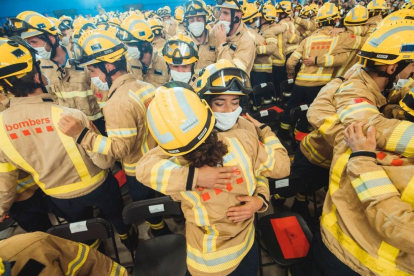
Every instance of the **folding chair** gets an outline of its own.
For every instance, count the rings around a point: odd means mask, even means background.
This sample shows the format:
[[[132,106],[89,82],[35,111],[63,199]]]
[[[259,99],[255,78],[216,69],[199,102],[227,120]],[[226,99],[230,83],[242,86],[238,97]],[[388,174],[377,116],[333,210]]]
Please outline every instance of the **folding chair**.
[[[156,237],[138,244],[138,246],[135,252],[133,275],[140,275],[153,276],[157,275],[170,276],[184,276],[187,270],[186,261],[186,243],[185,239],[182,235],[174,234],[167,235]],[[182,214],[179,203],[175,202],[168,196],[163,197],[133,202],[124,207],[123,214],[124,224],[131,224],[151,217],[168,215],[171,216]]]
[[[88,240],[101,239],[111,239],[114,248],[116,260],[119,264],[120,262],[118,250],[116,244],[114,232],[112,225],[107,221],[103,219],[99,218],[95,218],[84,221],[72,223],[68,223],[55,226],[47,230],[47,233],[76,242],[83,242]]]
[[[272,103],[277,101],[277,97],[275,92],[274,85],[271,81],[267,83],[263,83],[258,85],[253,86],[253,91],[249,96],[253,104],[253,110],[257,110],[263,105],[267,105],[272,104]]]
[[[298,146],[297,140],[295,138],[295,131],[298,120],[304,115],[306,116],[307,110],[307,105],[303,105],[292,109],[290,112],[291,129],[292,133],[292,137],[291,146],[295,152]]]
[[[312,237],[312,233],[303,218],[298,214],[289,211],[284,211],[259,218],[256,213],[256,237],[258,240],[259,245],[260,275],[263,276],[263,267],[276,264],[283,267],[290,266],[302,258],[285,258],[283,247],[284,245],[279,243],[278,239],[274,230],[272,223],[273,220],[286,219],[291,221],[296,219],[298,225],[302,231],[309,245],[311,244]],[[269,179],[269,185],[270,195],[281,193],[288,196],[294,196],[302,185],[306,185],[305,181],[301,178],[296,176],[291,176],[283,179]],[[273,262],[263,264],[261,256],[261,252],[262,250],[268,253]],[[293,234],[286,232],[289,241]],[[264,246],[262,245],[261,240],[263,241]]]
[[[289,100],[294,86],[294,82],[289,82],[289,80],[285,80],[280,83],[280,90],[282,94],[282,105],[285,106]]]

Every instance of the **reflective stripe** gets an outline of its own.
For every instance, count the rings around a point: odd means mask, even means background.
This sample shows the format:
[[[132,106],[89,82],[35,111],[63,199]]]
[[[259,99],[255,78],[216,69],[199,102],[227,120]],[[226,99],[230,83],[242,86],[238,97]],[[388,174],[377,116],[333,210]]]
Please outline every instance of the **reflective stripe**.
[[[226,270],[236,266],[239,264],[248,252],[253,244],[254,240],[254,227],[252,222],[251,224],[248,233],[242,243],[232,247],[217,251],[209,253],[203,253],[187,244],[187,264],[192,267],[202,272],[211,274],[212,273],[218,273]]]
[[[90,248],[96,249],[96,251],[99,247],[101,243],[101,240],[100,239],[96,239],[94,243],[90,245]]]
[[[277,35],[277,44],[279,51],[279,58],[280,56],[281,60],[279,60],[279,63],[272,60],[273,63],[280,64],[284,65],[285,63],[285,56],[283,50],[283,33],[281,33]]]
[[[246,67],[243,62],[239,59],[233,59],[233,64],[234,62],[235,66],[243,70],[246,70]]]
[[[410,157],[414,155],[414,124],[406,121],[401,121],[394,130],[391,135],[387,143],[386,148],[387,151],[395,152],[402,155],[406,157]]]
[[[152,117],[151,112],[147,112],[147,118],[149,125],[150,125],[154,135],[155,138],[156,136],[160,144],[166,144],[174,140],[174,138],[170,132],[167,132],[163,134],[161,134],[156,125],[153,118]]]
[[[379,171],[376,171],[362,174],[357,178],[352,181],[351,182],[360,200],[363,201],[370,198],[382,195],[391,193],[395,193],[399,195],[398,191],[390,180],[385,172],[383,170]]]
[[[298,46],[299,45],[294,44],[296,45],[289,46],[287,47],[286,52],[292,52],[296,50]]]
[[[190,191],[186,191],[188,192],[182,192],[180,193],[182,197],[186,200],[192,205],[191,209],[192,209],[194,213],[195,223],[198,226],[204,226],[211,225],[205,208],[201,202],[200,197],[196,192]],[[187,246],[189,246],[188,244],[187,242]]]
[[[258,52],[258,54],[262,54],[266,53],[266,45],[262,45],[264,46],[258,46],[257,50]]]
[[[94,145],[92,151],[93,152],[101,154],[107,155],[111,146],[112,141],[106,137],[101,135],[98,135],[94,143]]]
[[[208,253],[215,252],[216,250],[216,242],[218,235],[219,237],[219,232],[214,225],[205,227],[206,232],[203,237],[203,253]]]
[[[164,194],[166,193],[167,188],[170,177],[173,170],[179,167],[176,163],[172,162],[169,160],[162,160],[154,165],[151,170],[150,184],[152,189],[153,189]]]
[[[413,176],[405,188],[401,195],[401,200],[410,204],[414,211],[414,176]]]
[[[163,219],[160,223],[154,224],[151,223],[147,221],[146,222],[149,227],[154,230],[160,230],[164,228],[164,221]]]
[[[184,89],[181,87],[175,87],[177,88],[173,88],[174,94],[180,109],[182,110],[185,115],[186,113],[186,118],[180,126],[180,128],[184,134],[188,132],[200,124],[200,122],[194,112],[184,93]]]
[[[107,129],[108,137],[115,137],[113,136],[122,137],[132,137],[137,135],[137,129],[135,128],[122,128],[118,129]]]
[[[268,42],[273,43],[277,44],[278,42],[279,41],[275,38],[270,37],[270,38],[265,39],[266,43],[270,43]]]
[[[310,155],[310,156],[314,162],[315,162],[326,168],[330,168],[331,162],[332,161],[325,158],[317,152],[310,142],[310,136],[311,138],[313,134],[310,134],[305,137],[303,142],[302,143],[302,144],[306,150]]]
[[[0,173],[4,173],[14,171],[18,169],[10,163],[0,163]]]
[[[375,48],[376,48],[386,39],[393,36],[394,34],[405,31],[414,31],[414,26],[402,26],[400,27],[395,27],[384,33],[381,36],[377,37],[373,37],[373,38],[369,40],[368,44]]]
[[[398,255],[400,251],[399,249],[394,247],[383,241],[382,241],[380,246],[378,250],[378,258],[380,262],[391,262],[394,266],[396,265],[395,262]]]
[[[337,223],[336,210],[336,206],[332,204],[332,209],[331,213],[322,215],[321,222],[322,227],[328,231],[338,242],[344,250],[345,250],[353,256],[366,267],[376,273],[380,275],[405,276],[411,275],[401,270],[396,267],[395,262],[393,264],[392,260],[384,261],[380,261],[375,257],[366,252],[363,248],[360,247],[358,243],[344,233]],[[387,254],[383,254],[382,256],[384,259]],[[389,256],[393,256],[392,251],[389,255]]]
[[[332,76],[331,74],[306,74],[298,72],[297,80],[315,81],[325,81],[329,82],[331,80]]]
[[[107,102],[98,102],[98,104],[102,109],[106,104]]]
[[[326,131],[330,128],[336,123],[339,123],[339,118],[337,114],[333,115],[335,116],[330,116],[326,118],[325,117],[324,123],[320,126],[318,130],[325,139],[326,139]]]
[[[123,162],[123,168],[126,173],[135,174],[136,169],[136,165],[137,163],[132,164],[128,164]]]
[[[287,130],[291,129],[290,128],[290,124],[281,123],[281,128]]]
[[[284,148],[280,141],[277,137],[273,136],[269,136],[265,138],[264,139],[263,144],[265,144],[267,146],[272,148],[273,150],[281,148]]]
[[[56,96],[57,97],[63,99],[67,99],[71,98],[80,97],[85,98],[89,96],[93,96],[94,94],[91,90],[88,90],[84,91],[77,91],[63,92],[57,91],[55,92]]]
[[[92,116],[87,115],[87,118],[92,121],[96,120],[103,117],[103,114],[100,112],[94,115],[90,115]]]
[[[69,263],[68,265],[68,269],[65,275],[71,276],[72,275],[76,275],[79,269],[85,262],[88,256],[90,248],[84,244],[78,243],[79,249],[76,258]]]
[[[329,189],[330,195],[333,195],[339,188],[340,181],[349,159],[350,154],[353,152],[349,148],[346,152],[341,155],[334,165],[332,169],[331,177],[330,178]]]
[[[19,194],[23,192],[29,188],[35,185],[36,185],[32,176],[30,174],[29,176],[23,179],[19,179],[17,182],[18,184],[16,188],[16,189]]]
[[[272,65],[270,64],[254,64],[253,67],[253,71],[258,70],[272,70]]]
[[[296,51],[291,54],[298,59],[301,59],[302,57],[302,55],[298,52]]]
[[[117,263],[115,262],[114,261],[112,267],[111,271],[110,276],[120,276],[125,274],[125,268]]]
[[[342,122],[350,116],[360,112],[364,112],[363,114],[368,111],[372,112],[376,114],[379,114],[379,112],[377,108],[371,104],[370,104],[366,102],[362,102],[360,103],[349,105],[343,110],[338,113],[339,118],[341,122]]]

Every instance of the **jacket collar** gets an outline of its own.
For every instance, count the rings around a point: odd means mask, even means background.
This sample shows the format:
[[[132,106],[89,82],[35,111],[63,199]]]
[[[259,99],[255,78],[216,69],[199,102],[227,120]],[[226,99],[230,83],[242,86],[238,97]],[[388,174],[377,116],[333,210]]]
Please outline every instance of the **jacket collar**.
[[[136,79],[132,74],[128,73],[127,73],[123,75],[114,80],[109,90],[109,97],[111,97],[114,92],[121,86],[126,83],[133,81],[137,80]]]
[[[368,90],[369,91],[373,94],[376,99],[376,104],[378,108],[379,108],[387,104],[387,100],[386,99],[382,94],[378,86],[375,82],[369,75],[369,74],[364,71],[362,67],[361,67],[353,74],[351,78],[355,77],[356,76],[367,86]]]
[[[242,33],[246,27],[244,23],[242,22],[241,22],[238,28],[234,34],[228,37],[227,36],[227,40],[228,42],[232,41],[235,41],[239,39],[240,39]]]
[[[49,94],[43,93],[44,94],[34,96],[22,97],[12,97],[10,100],[10,106],[14,106],[24,104],[28,104],[45,103],[53,103],[53,100]]]

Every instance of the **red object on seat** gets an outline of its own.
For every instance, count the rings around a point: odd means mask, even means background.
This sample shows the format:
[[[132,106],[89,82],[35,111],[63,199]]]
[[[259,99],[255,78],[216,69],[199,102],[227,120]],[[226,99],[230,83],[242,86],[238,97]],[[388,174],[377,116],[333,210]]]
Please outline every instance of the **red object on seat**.
[[[127,181],[125,172],[121,170],[122,171],[120,171],[114,175],[117,180],[118,180],[119,186],[120,187],[122,187]]]
[[[274,110],[278,113],[282,113],[284,110],[276,106],[274,106],[265,110]]]
[[[298,131],[297,132],[295,135],[295,140],[299,142],[300,142],[310,133],[306,133]]]
[[[304,257],[307,255],[310,245],[296,217],[294,216],[288,216],[290,217],[270,219],[275,234],[285,259],[299,258]]]

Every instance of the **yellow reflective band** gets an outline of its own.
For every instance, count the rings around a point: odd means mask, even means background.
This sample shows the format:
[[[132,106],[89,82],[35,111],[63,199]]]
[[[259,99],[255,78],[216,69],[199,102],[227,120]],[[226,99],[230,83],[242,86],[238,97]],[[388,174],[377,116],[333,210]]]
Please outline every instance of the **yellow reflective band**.
[[[29,188],[35,185],[37,185],[36,184],[32,176],[30,174],[29,176],[23,179],[19,179],[17,182],[18,184],[16,188],[18,194],[22,193]]]
[[[290,129],[290,124],[281,123],[281,128],[286,130]]]
[[[90,248],[84,244],[78,243],[79,249],[76,258],[69,263],[68,265],[68,269],[65,275],[72,276],[72,275],[76,275],[79,269],[85,262],[88,256]]]
[[[63,99],[67,99],[71,98],[80,97],[84,98],[88,96],[93,96],[94,94],[91,90],[88,90],[84,91],[77,91],[65,92],[61,92],[59,91],[55,92],[57,97]]]
[[[253,71],[262,70],[272,70],[272,65],[270,64],[254,64],[253,67],[252,71],[253,69]]]
[[[360,112],[366,117],[366,112],[370,112],[375,113],[371,115],[378,114],[380,113],[376,107],[371,104],[367,102],[362,102],[355,104],[349,105],[344,109],[338,113],[339,118],[342,122],[350,116]]]
[[[395,268],[396,265],[395,261],[400,251],[399,249],[392,246],[383,241],[382,241],[380,246],[378,250],[378,258],[380,262],[388,262],[392,264]]]
[[[107,129],[108,136],[109,138],[114,137],[132,137],[137,135],[137,129],[135,128],[120,128],[118,129]]]
[[[206,226],[205,229],[205,233],[203,236],[203,253],[209,253],[217,251],[216,246],[217,237],[219,236],[219,232],[214,225],[210,226]]]
[[[246,70],[246,67],[243,62],[239,59],[233,59],[233,64],[234,62],[235,66],[243,70]]]
[[[101,154],[107,155],[109,150],[111,146],[112,141],[106,137],[101,135],[97,135],[97,137],[96,137],[92,151],[93,152]]]
[[[258,186],[262,186],[266,188],[267,189],[269,189],[268,181],[266,177],[258,175],[256,175],[257,184]]]
[[[269,137],[265,137],[263,143],[264,144],[269,147],[273,150],[281,148],[284,148],[279,139],[275,136],[267,136]]]
[[[414,124],[410,122],[406,121],[401,121],[394,130],[391,135],[386,145],[386,150],[391,152],[395,152],[402,155],[406,157],[410,157],[414,156]]]
[[[147,125],[147,120],[145,120],[145,123],[142,140],[140,150],[141,148],[141,152],[144,156],[149,150],[148,141],[148,137],[149,129]]]
[[[283,66],[284,66],[285,62],[285,60],[272,59],[272,65],[274,66],[281,65],[278,67]]]
[[[202,272],[210,274],[213,273],[219,273],[226,270],[236,266],[241,262],[252,246],[254,241],[254,228],[253,223],[251,223],[248,230],[247,234],[244,240],[240,244],[225,249],[212,252],[208,253],[204,253],[192,247],[191,245],[187,244],[187,264],[192,267]]]
[[[337,114],[333,115],[335,116],[330,116],[325,119],[323,124],[322,124],[318,130],[325,139],[326,139],[326,136],[325,136],[328,129],[330,129],[335,123],[339,123],[339,118]]]
[[[296,34],[294,33],[293,32],[291,39],[289,41],[290,44],[293,43],[293,42],[296,38]]]
[[[327,214],[322,214],[321,221],[321,226],[325,229],[340,243],[341,247],[347,251],[353,256],[357,259],[366,267],[376,273],[380,275],[405,276],[411,275],[399,269],[393,264],[392,260],[388,260],[387,262],[379,261],[376,257],[372,256],[363,249],[351,238],[344,233],[337,223],[336,210],[335,205],[332,205],[332,209],[331,213]],[[394,257],[395,251],[387,255],[392,257]],[[382,253],[384,258],[386,255]]]
[[[4,173],[13,171],[17,170],[17,168],[11,164],[9,163],[0,163],[0,173]]]
[[[299,53],[295,51],[295,52],[292,53],[292,55],[298,59],[301,59],[302,57],[303,56]]]
[[[110,276],[119,276],[124,275],[126,271],[124,267],[115,262],[114,261],[112,267],[111,271]]]
[[[313,134],[311,133],[305,137],[302,143],[303,146],[310,155],[310,158],[315,162],[326,168],[330,168],[331,162],[332,161],[325,158],[317,152],[315,148],[311,144],[309,139],[311,138]]]
[[[277,44],[278,42],[279,41],[275,38],[269,38],[265,39],[265,40],[267,44],[272,43],[273,43]]]
[[[279,56],[282,60],[280,61],[284,66],[285,62],[285,56],[283,50],[283,33],[279,33],[281,34],[278,34],[277,39],[277,43],[279,51]]]
[[[332,171],[330,179],[329,190],[331,197],[339,188],[340,180],[348,162],[350,154],[353,152],[349,148],[346,152],[341,155],[334,165]]]
[[[150,222],[146,221],[147,224],[151,229],[156,230],[160,230],[164,228],[164,221],[163,219],[160,223],[156,224],[151,224]]]
[[[196,192],[190,191],[186,191],[188,192],[182,192],[180,193],[183,198],[192,205],[191,209],[192,209],[194,213],[195,223],[198,226],[203,226],[211,225],[205,208],[201,201],[200,197]]]
[[[98,105],[101,107],[99,108],[103,108],[106,104],[106,102],[98,102]]]
[[[84,174],[86,171],[87,175],[83,175],[82,181],[81,182],[69,184],[53,188],[46,189],[46,185],[40,181],[40,177],[38,173],[18,152],[14,147],[8,137],[4,130],[4,128],[0,127],[0,139],[3,145],[2,149],[5,155],[25,171],[32,175],[37,185],[48,195],[52,195],[69,193],[77,190],[86,188],[104,180],[106,176],[106,171],[103,170],[93,177],[90,176],[87,168],[83,168],[85,165],[82,159],[78,160],[80,153],[74,153],[73,146],[75,142],[72,138],[61,133],[57,125],[62,111],[58,107],[51,106],[52,110],[52,120],[55,128],[62,140],[62,143],[67,151],[69,150],[68,154],[74,154],[69,158],[76,161],[75,168]],[[0,113],[0,125],[3,125],[3,118]]]
[[[334,61],[334,57],[331,55],[326,54],[325,57],[325,67],[329,67],[332,66],[332,65]]]
[[[266,45],[262,45],[264,46],[257,46],[257,50],[258,54],[264,54],[266,51]]]
[[[357,178],[352,181],[351,182],[358,196],[361,201],[374,197],[386,194],[393,193],[399,194],[398,190],[395,187],[389,178],[385,171],[381,170],[382,171],[376,171],[362,174]]]
[[[300,73],[299,71],[297,78],[296,78],[297,80],[314,81],[324,81],[328,82],[331,80],[332,76],[331,74],[310,74]]]
[[[99,247],[101,243],[101,240],[100,239],[96,239],[94,243],[90,245],[90,248],[96,249],[96,251]]]
[[[124,163],[123,161],[123,167],[124,171],[132,174],[135,174],[136,169],[136,165],[137,163],[132,164]]]
[[[88,116],[87,117],[88,119],[92,121],[94,121],[98,119],[103,117],[103,114],[100,112],[94,115]]]
[[[413,176],[407,185],[402,193],[401,198],[401,200],[408,203],[412,206],[412,207],[414,211],[414,176]]]
[[[296,45],[294,45],[287,47],[286,51],[288,52],[292,52],[296,50],[298,46],[299,45],[294,44]]]
[[[151,170],[150,182],[151,188],[155,190],[164,194],[165,194],[167,189],[170,178],[173,170],[179,167],[176,163],[172,162],[169,160],[162,160],[154,165]]]
[[[263,146],[268,155],[266,161],[261,163],[257,170],[255,172],[256,179],[257,181],[257,176],[261,175],[263,171],[272,171],[275,164],[275,158],[274,154],[275,154],[274,150],[278,149],[283,147],[279,140],[275,137],[273,137],[275,136],[265,137]]]

